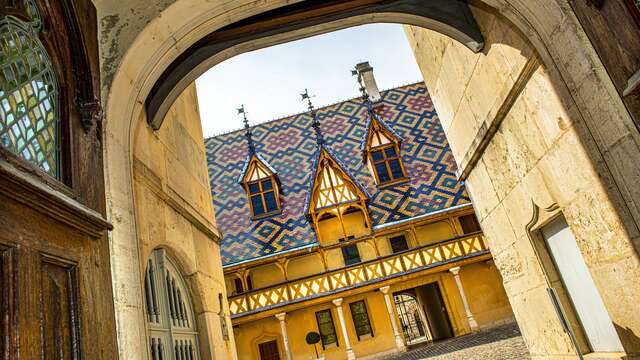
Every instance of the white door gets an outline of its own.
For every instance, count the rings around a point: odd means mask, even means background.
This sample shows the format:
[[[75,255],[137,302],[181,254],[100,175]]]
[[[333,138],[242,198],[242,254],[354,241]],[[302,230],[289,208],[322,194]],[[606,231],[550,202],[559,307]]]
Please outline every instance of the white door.
[[[564,218],[560,217],[544,227],[542,232],[557,268],[574,307],[592,350],[596,352],[622,352],[623,349],[608,313],[583,258],[573,235]]]

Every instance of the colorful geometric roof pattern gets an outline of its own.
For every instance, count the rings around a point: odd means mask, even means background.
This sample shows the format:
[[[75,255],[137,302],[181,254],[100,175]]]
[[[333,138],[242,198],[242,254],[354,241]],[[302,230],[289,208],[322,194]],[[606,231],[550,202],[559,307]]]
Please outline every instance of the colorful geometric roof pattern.
[[[378,189],[371,174],[362,160],[360,146],[367,129],[368,117],[367,109],[360,97],[319,109],[317,113],[326,144],[340,163],[370,195],[369,212],[374,226],[410,218],[470,202],[463,184],[458,181],[456,175],[457,167],[432,102],[423,83],[417,83],[382,92],[383,106],[380,113],[387,125],[403,139],[401,157],[410,180],[404,183]],[[303,113],[261,124],[251,128],[256,150],[277,172],[281,185],[281,213],[264,219],[252,220],[250,207],[244,189],[237,181],[244,167],[247,154],[247,140],[241,130],[205,139],[208,167],[217,224],[224,236],[221,246],[223,264],[227,265],[316,243],[316,236],[306,217],[304,210],[312,175],[312,168],[318,151],[310,113]]]

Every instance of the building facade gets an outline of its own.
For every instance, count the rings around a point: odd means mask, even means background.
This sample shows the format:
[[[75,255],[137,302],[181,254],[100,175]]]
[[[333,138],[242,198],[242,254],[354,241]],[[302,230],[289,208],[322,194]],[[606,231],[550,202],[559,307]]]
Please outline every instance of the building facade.
[[[0,90],[0,253],[2,318],[0,352],[3,358],[157,359],[164,350],[168,358],[193,355],[205,359],[233,359],[237,357],[222,267],[218,257],[220,240],[212,214],[203,142],[192,109],[181,108],[179,98],[206,69],[240,53],[372,21],[404,24],[447,139],[484,234],[529,352],[534,359],[639,358],[640,246],[640,90],[640,6],[636,0],[449,0],[352,0],[317,2],[281,0],[72,0],[13,0],[0,2],[1,65]],[[347,332],[351,330],[349,301],[343,298],[342,311]],[[258,188],[261,204],[266,208],[271,189]],[[579,266],[580,276],[572,279],[565,265]],[[371,320],[375,340],[380,320]],[[362,306],[355,305],[359,320],[363,318]],[[356,176],[347,159],[338,158]],[[359,343],[349,337],[355,354]],[[584,306],[596,306],[595,317]],[[372,195],[364,178],[359,183]],[[339,313],[331,308],[334,325]]]
[[[358,66],[371,98],[379,98],[375,105],[358,98],[205,140],[216,217],[222,235],[221,252],[234,335],[239,359],[286,359],[315,358],[315,352],[327,359],[374,358],[402,351],[410,346],[439,340],[514,321],[513,315],[489,249],[464,186],[456,177],[457,167],[425,85],[418,83],[378,93],[371,66]],[[315,347],[305,341],[309,332],[319,333],[320,341]]]

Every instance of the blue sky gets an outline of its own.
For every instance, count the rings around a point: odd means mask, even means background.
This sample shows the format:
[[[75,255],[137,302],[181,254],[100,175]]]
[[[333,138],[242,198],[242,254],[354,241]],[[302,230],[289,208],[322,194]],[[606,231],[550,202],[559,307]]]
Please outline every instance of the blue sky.
[[[227,132],[242,127],[241,119],[235,109],[244,103],[251,125],[307,110],[299,95],[306,87],[313,96],[313,102],[318,107],[358,96],[358,88],[355,77],[351,77],[350,70],[359,62],[368,60],[373,67],[377,82],[381,90],[423,80],[401,26],[396,24],[373,24],[355,27],[242,54],[227,60],[211,68],[196,81],[201,115],[205,137]]]

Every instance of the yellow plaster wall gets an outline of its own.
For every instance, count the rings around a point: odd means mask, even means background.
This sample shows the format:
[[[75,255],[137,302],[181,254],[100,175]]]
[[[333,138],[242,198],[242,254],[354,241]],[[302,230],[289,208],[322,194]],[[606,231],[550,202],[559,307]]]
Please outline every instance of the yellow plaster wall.
[[[342,215],[344,230],[338,217],[320,221],[318,225],[322,245],[328,245],[336,243],[340,239],[345,238],[345,232],[347,237],[350,236],[359,237],[367,234],[371,231],[366,228],[365,221],[363,214],[360,211]]]
[[[513,313],[506,293],[502,284],[502,279],[493,261],[487,261],[473,264],[462,267],[459,274],[472,313],[478,324],[481,328],[486,327],[491,327],[502,323],[515,321]]]
[[[432,244],[441,241],[454,237],[456,233],[454,229],[451,224],[446,221],[438,221],[433,223],[423,225],[415,228],[415,232],[417,241],[419,246]]]
[[[291,280],[296,279],[315,274],[323,272],[324,268],[321,257],[321,254],[316,252],[311,254],[306,255],[293,258],[289,260],[286,268],[287,272],[288,279]]]
[[[541,65],[526,34],[521,34],[509,23],[484,6],[471,8],[485,38],[484,50],[476,55],[449,38],[422,28],[406,26],[406,32],[457,162],[462,168],[473,154],[481,156],[465,181],[475,207],[525,340],[534,358],[562,358],[574,352],[570,340],[562,328],[546,292],[547,285],[529,237],[528,225],[536,215],[533,203],[539,207],[537,227],[551,217],[563,213],[576,239],[623,345],[631,356],[640,356],[640,319],[637,315],[637,305],[640,301],[640,264],[633,243],[640,235],[629,217],[609,166],[616,161],[595,146],[614,147],[613,143],[624,142],[632,149],[632,135],[618,136],[625,133],[620,115],[606,114],[606,120],[598,118],[597,122],[608,121],[611,129],[594,136],[587,126],[589,107],[604,107],[596,97],[579,104],[570,101],[566,88],[554,86],[561,78]],[[580,84],[595,78],[595,68],[574,62],[574,54],[584,54],[585,48],[577,42],[562,42],[569,56],[554,61],[563,63],[581,76]],[[502,121],[485,150],[474,153],[475,145],[479,143],[484,129],[490,128],[495,121]],[[574,30],[564,21],[558,21],[557,37],[562,37]],[[529,80],[517,81],[528,67],[534,70]],[[590,86],[588,92],[597,93],[606,85]],[[605,143],[603,137],[617,140]],[[613,173],[622,179],[622,173]]]
[[[156,248],[165,248],[168,255],[176,262],[190,289],[199,332],[199,341],[203,357],[233,359],[235,347],[232,334],[228,341],[223,340],[219,316],[220,308],[218,293],[227,298],[219,249],[219,236],[214,221],[212,201],[209,188],[202,131],[198,109],[195,85],[192,84],[178,99],[169,112],[161,129],[154,132],[145,122],[135,130],[134,165],[134,186],[141,275],[144,271],[150,254]],[[223,313],[230,329],[231,325],[227,306]]]
[[[285,281],[284,270],[279,266],[274,263],[270,263],[256,267],[250,270],[249,274],[254,289],[265,287]]]
[[[392,328],[382,293],[378,291],[369,291],[357,294],[357,289],[344,293],[342,305],[348,333],[354,351],[357,357],[388,354],[396,351]],[[495,267],[489,262],[481,262],[463,266],[460,275],[471,309],[480,327],[485,328],[499,325],[513,321],[513,315],[506,294],[501,286],[501,279]],[[318,332],[315,312],[330,308],[338,336],[339,347],[329,348],[323,351],[319,346],[320,353],[328,360],[345,358],[344,341],[336,307],[329,299],[324,303],[316,304],[287,312],[286,321],[291,349],[294,359],[309,359],[316,358],[312,348],[303,341],[306,334],[311,331]],[[453,275],[447,271],[421,277],[411,280],[399,279],[391,285],[390,296],[394,293],[435,282],[439,284],[455,336],[459,336],[470,332],[465,311]],[[241,324],[234,329],[237,346],[240,359],[258,359],[258,343],[278,337],[280,352],[284,355],[279,324],[274,316]],[[366,302],[374,337],[358,341],[348,304],[362,299]],[[397,313],[394,306],[394,315],[398,324]]]
[[[353,350],[358,358],[369,355],[395,351],[395,345],[393,333],[382,293],[378,292],[368,292],[368,293],[344,297],[342,305],[347,329]],[[339,346],[323,350],[319,343],[318,347],[319,355],[328,360],[341,360],[346,358],[346,352],[341,328],[335,305],[331,301],[287,313],[286,318],[288,333],[293,359],[315,359],[314,349],[305,342],[305,335],[311,331],[318,332],[315,312],[331,308],[332,315],[338,338]],[[275,316],[240,325],[234,329],[238,351],[239,360],[259,360],[258,343],[271,340],[274,333],[278,338],[281,358],[285,359],[279,323]],[[358,341],[350,312],[349,303],[362,300],[366,302],[372,329],[374,337]]]

